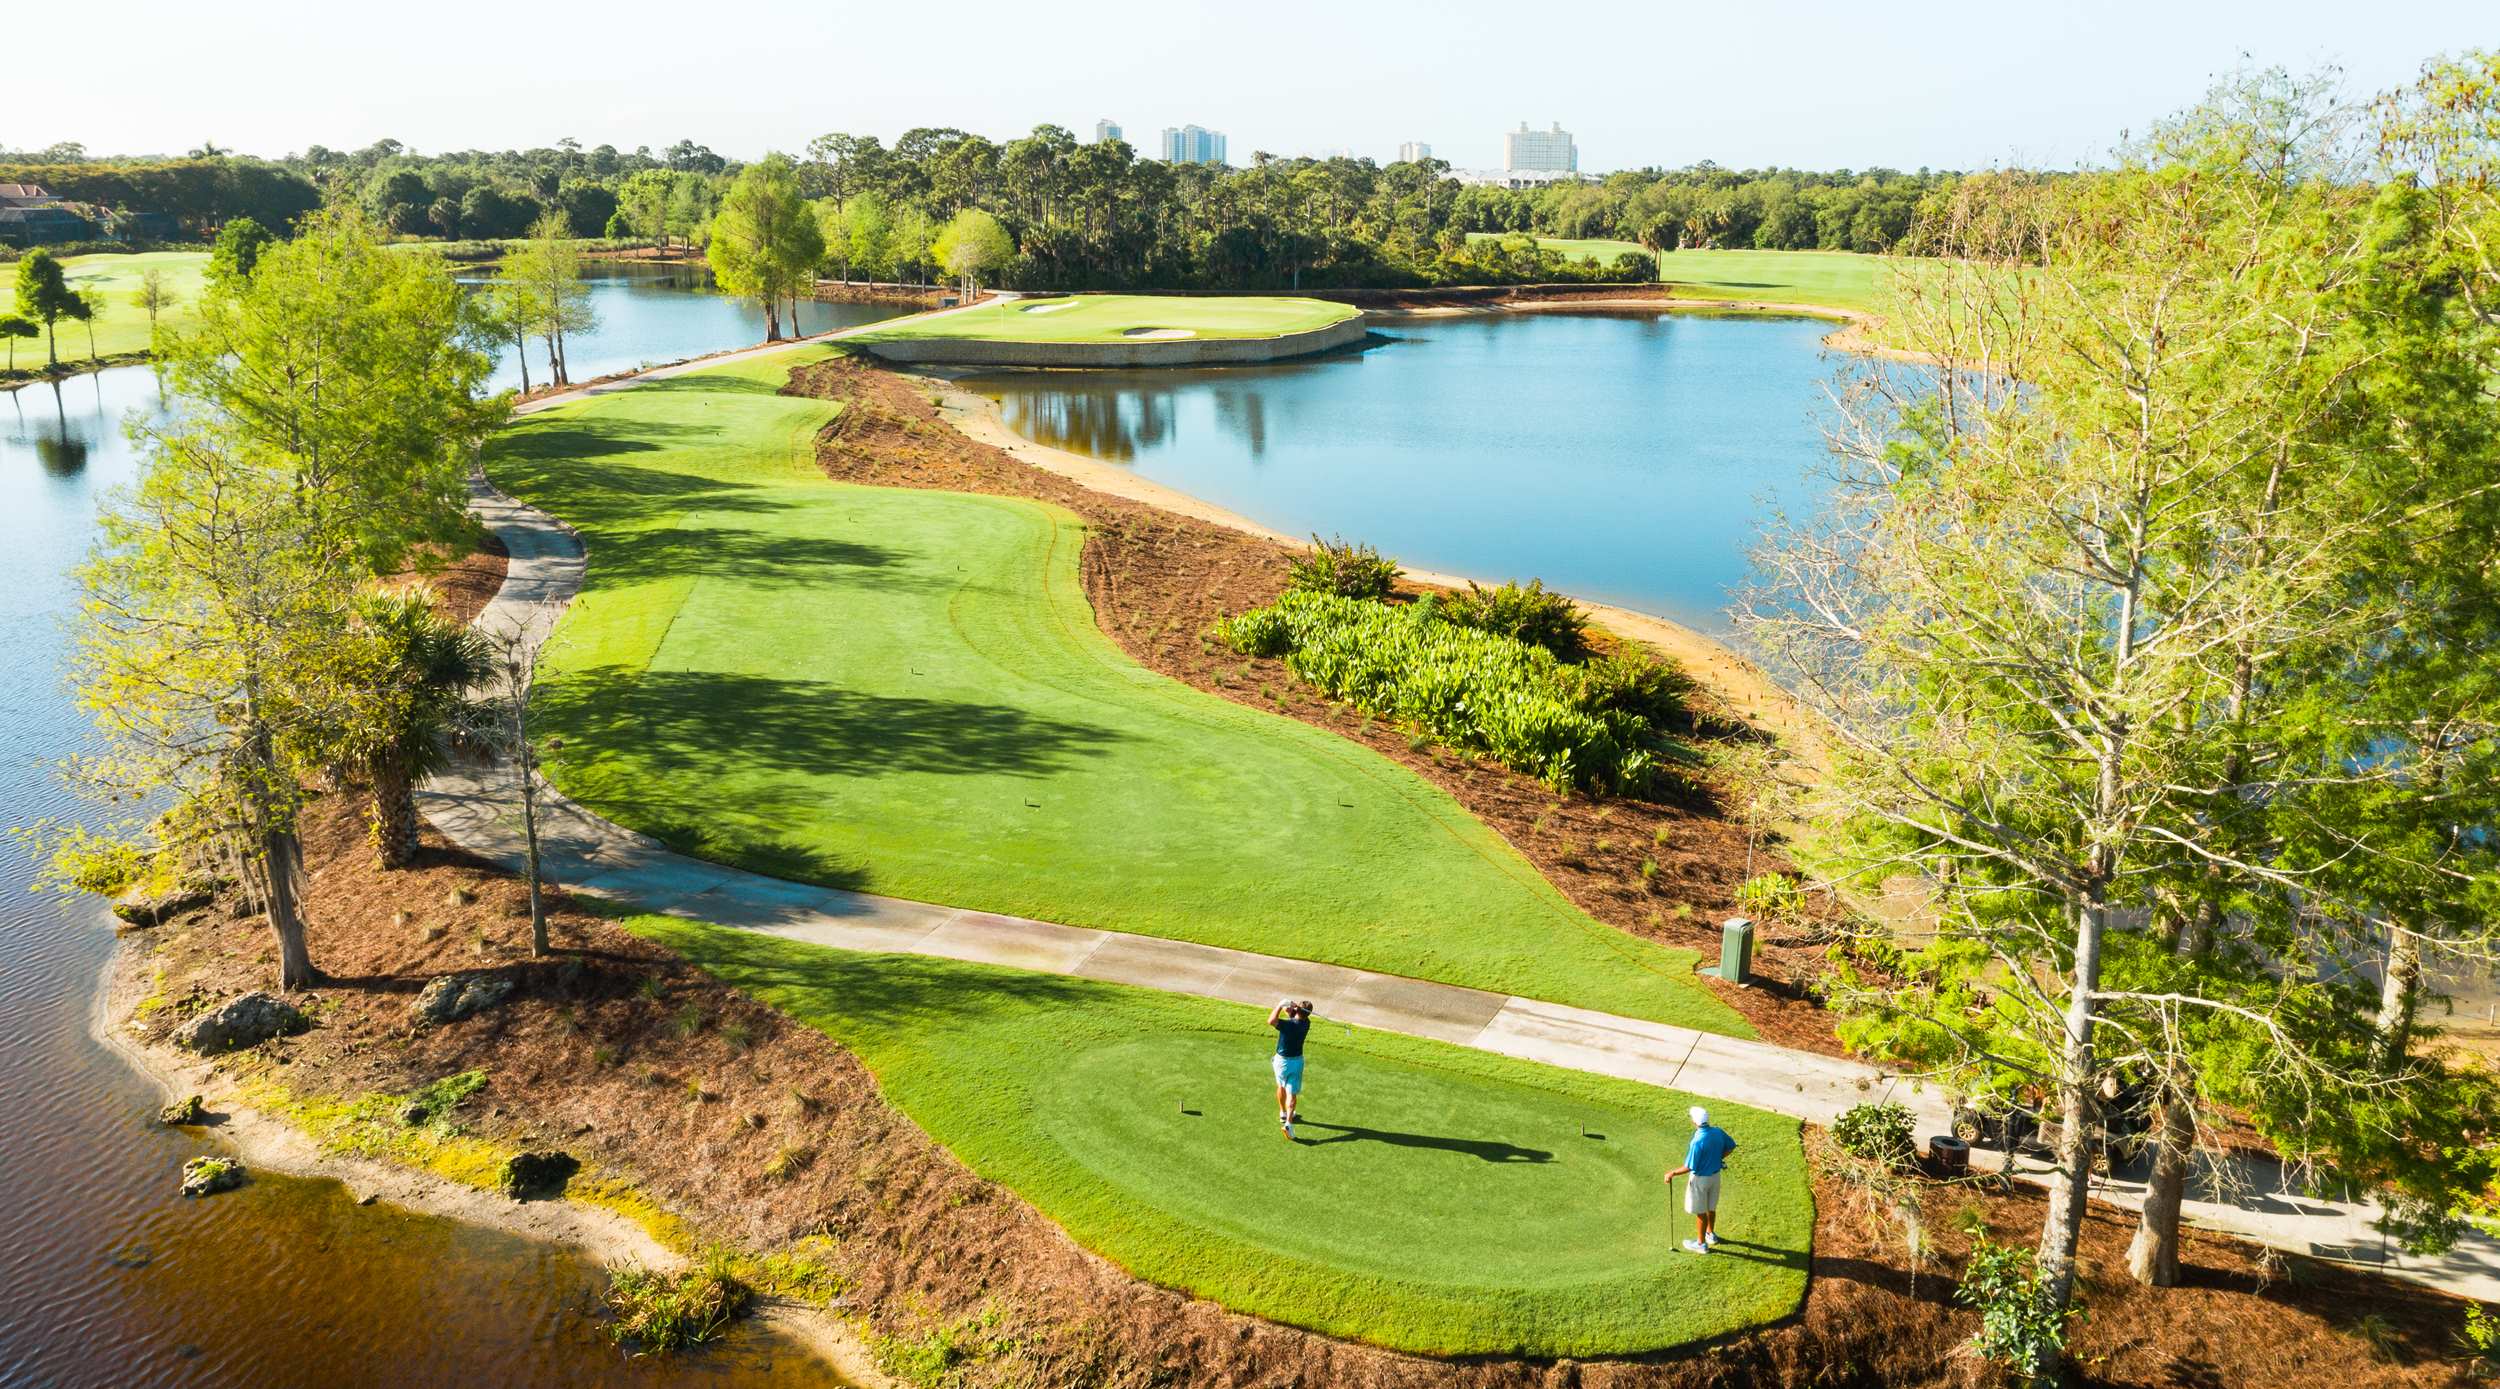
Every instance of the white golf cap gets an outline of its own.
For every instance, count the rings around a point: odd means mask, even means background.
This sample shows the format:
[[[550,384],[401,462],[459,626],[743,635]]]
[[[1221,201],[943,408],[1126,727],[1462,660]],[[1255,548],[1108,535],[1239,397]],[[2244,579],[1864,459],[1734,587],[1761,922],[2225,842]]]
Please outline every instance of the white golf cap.
[[[1709,1121],[1709,1113],[1706,1108],[1699,1106],[1693,1106],[1688,1111],[1689,1117],[1695,1125],[1706,1125]]]

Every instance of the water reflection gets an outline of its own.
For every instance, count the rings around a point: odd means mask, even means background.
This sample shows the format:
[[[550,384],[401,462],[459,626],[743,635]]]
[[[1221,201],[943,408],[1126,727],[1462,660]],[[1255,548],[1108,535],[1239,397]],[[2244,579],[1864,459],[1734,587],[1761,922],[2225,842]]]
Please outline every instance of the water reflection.
[[[1720,630],[1729,590],[1744,581],[1751,544],[1770,509],[1806,497],[1805,477],[1823,455],[1824,387],[1835,368],[1821,353],[1822,322],[1635,314],[1497,315],[1392,321],[1386,348],[1266,366],[1197,371],[1046,372],[978,377],[969,384],[998,400],[1006,423],[1030,439],[1112,461],[1288,533],[1342,534],[1370,541],[1422,568],[1495,577],[1539,577],[1571,591]]]
[[[591,332],[568,336],[566,357],[571,378],[580,380],[762,341],[765,326],[760,308],[713,293],[710,271],[700,263],[590,262],[583,265],[599,327]],[[799,306],[798,328],[807,335],[892,318],[911,310],[883,305],[826,303],[809,300]],[[490,387],[518,386],[523,375],[513,347],[502,347]],[[528,377],[534,386],[548,383],[544,346],[533,341],[529,347]],[[480,287],[492,278],[492,267],[462,267],[461,282]]]

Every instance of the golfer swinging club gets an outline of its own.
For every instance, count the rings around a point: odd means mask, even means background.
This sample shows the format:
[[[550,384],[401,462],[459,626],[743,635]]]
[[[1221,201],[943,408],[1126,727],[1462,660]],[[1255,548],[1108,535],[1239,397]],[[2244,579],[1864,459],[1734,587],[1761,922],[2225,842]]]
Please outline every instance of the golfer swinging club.
[[[1298,1118],[1298,1098],[1302,1088],[1304,1068],[1303,1046],[1310,1029],[1313,1006],[1312,1002],[1287,999],[1276,1004],[1267,1021],[1277,1034],[1275,1053],[1272,1058],[1280,1127],[1288,1141],[1293,1138],[1292,1127]]]
[[[1710,1124],[1708,1110],[1696,1105],[1687,1111],[1695,1127],[1684,1165],[1668,1172],[1665,1179],[1671,1189],[1676,1177],[1689,1174],[1685,1198],[1686,1210],[1697,1219],[1697,1238],[1682,1240],[1683,1250],[1702,1255],[1720,1243],[1714,1229],[1723,1165],[1738,1145],[1726,1131]]]

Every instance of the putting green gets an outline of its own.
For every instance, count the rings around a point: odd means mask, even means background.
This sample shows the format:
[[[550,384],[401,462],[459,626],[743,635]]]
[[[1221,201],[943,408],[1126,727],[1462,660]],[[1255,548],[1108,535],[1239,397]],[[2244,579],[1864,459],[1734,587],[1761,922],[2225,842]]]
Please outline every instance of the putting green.
[[[1694,979],[1695,954],[1640,941],[1580,913],[1500,837],[1414,773],[1336,734],[1204,694],[1135,665],[1098,630],[1079,577],[1082,524],[1069,512],[1026,500],[833,484],[814,465],[813,438],[836,413],[826,402],[778,394],[789,367],[822,351],[804,348],[610,393],[518,421],[489,446],[486,467],[500,484],[580,528],[589,545],[588,582],[541,657],[537,731],[565,744],[548,768],[555,784],[606,816],[698,855],[772,874],[956,906],[1187,940],[1485,988],[1749,1037],[1750,1027]]]
[[[1270,1034],[1257,1010],[1117,986],[934,959],[854,954],[662,916],[627,923],[856,1051],[900,1109],[979,1174],[1010,1187],[1090,1248],[1142,1277],[1255,1315],[1416,1353],[1598,1356],[1661,1350],[1787,1316],[1803,1294],[1813,1215],[1796,1121],[1728,1105],[1711,1107],[1740,1145],[1722,1195],[1722,1251],[1695,1257],[1676,1248],[1692,1227],[1660,1182],[1688,1137],[1687,1095],[1320,1021],[1309,1044],[1303,1123],[1289,1144],[1274,1124]]]
[[[145,270],[161,270],[175,303],[159,315],[162,327],[178,331],[192,327],[208,257],[206,252],[152,252],[135,254],[100,253],[65,258],[62,262],[70,287],[84,293],[100,293],[105,303],[94,325],[93,354],[103,356],[147,350],[152,344],[148,315],[132,301]],[[56,325],[59,357],[63,362],[84,361],[91,357],[87,324],[64,319]],[[20,368],[45,362],[44,340],[40,337],[16,341],[16,363]],[[14,311],[16,263],[0,264],[0,314]]]
[[[1358,314],[1351,306],[1304,298],[1219,296],[1086,295],[997,301],[963,311],[899,321],[860,339],[947,338],[1040,343],[1109,343],[1185,339],[1266,339],[1323,328]]]

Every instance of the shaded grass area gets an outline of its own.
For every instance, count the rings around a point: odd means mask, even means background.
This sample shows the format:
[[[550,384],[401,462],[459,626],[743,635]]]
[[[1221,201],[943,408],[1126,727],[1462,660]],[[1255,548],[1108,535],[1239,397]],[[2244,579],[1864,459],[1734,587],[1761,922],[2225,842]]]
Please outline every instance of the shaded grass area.
[[[486,460],[497,481],[584,531],[590,580],[548,647],[539,670],[538,731],[565,744],[549,766],[556,784],[603,814],[691,853],[785,877],[1042,919],[1156,935],[1516,993],[1740,1036],[1752,1030],[1693,977],[1696,954],[1628,937],[1577,910],[1505,841],[1420,777],[1367,749],[1312,726],[1206,695],[1135,665],[1097,627],[1078,574],[1083,525],[1064,509],[1024,499],[838,485],[815,469],[812,441],[836,407],[776,392],[790,367],[821,352],[805,349],[652,383],[526,418],[497,438]]]
[[[208,257],[206,252],[166,251],[129,254],[102,253],[68,257],[62,262],[69,286],[82,293],[102,293],[104,310],[94,323],[93,355],[103,357],[148,350],[153,344],[147,313],[132,301],[145,270],[162,270],[174,304],[160,313],[159,322],[164,329],[178,331],[192,327]],[[55,326],[60,360],[66,363],[91,357],[87,324],[64,319]],[[41,336],[16,343],[16,366],[42,366],[46,355]],[[0,265],[0,315],[14,311],[16,264]]]
[[[1113,985],[937,959],[857,954],[669,917],[644,916],[625,924],[858,1052],[899,1108],[979,1174],[1014,1189],[1088,1247],[1142,1277],[1263,1317],[1417,1353],[1579,1356],[1639,1353],[1720,1335],[1791,1313],[1803,1295],[1813,1214],[1796,1121],[1723,1104],[1713,1114],[1741,1143],[1723,1201],[1723,1252],[1700,1258],[1676,1250],[1691,1221],[1669,1207],[1660,1174],[1680,1159],[1688,1095],[1322,1022],[1310,1044],[1303,1124],[1289,1144],[1274,1124],[1268,1032],[1255,1009]]]
[[[957,313],[900,322],[863,337],[870,339],[947,338],[1060,343],[1107,343],[1128,341],[1132,329],[1177,329],[1191,337],[1264,339],[1326,327],[1358,312],[1347,305],[1294,297],[1199,297],[1114,294],[1002,300]]]

